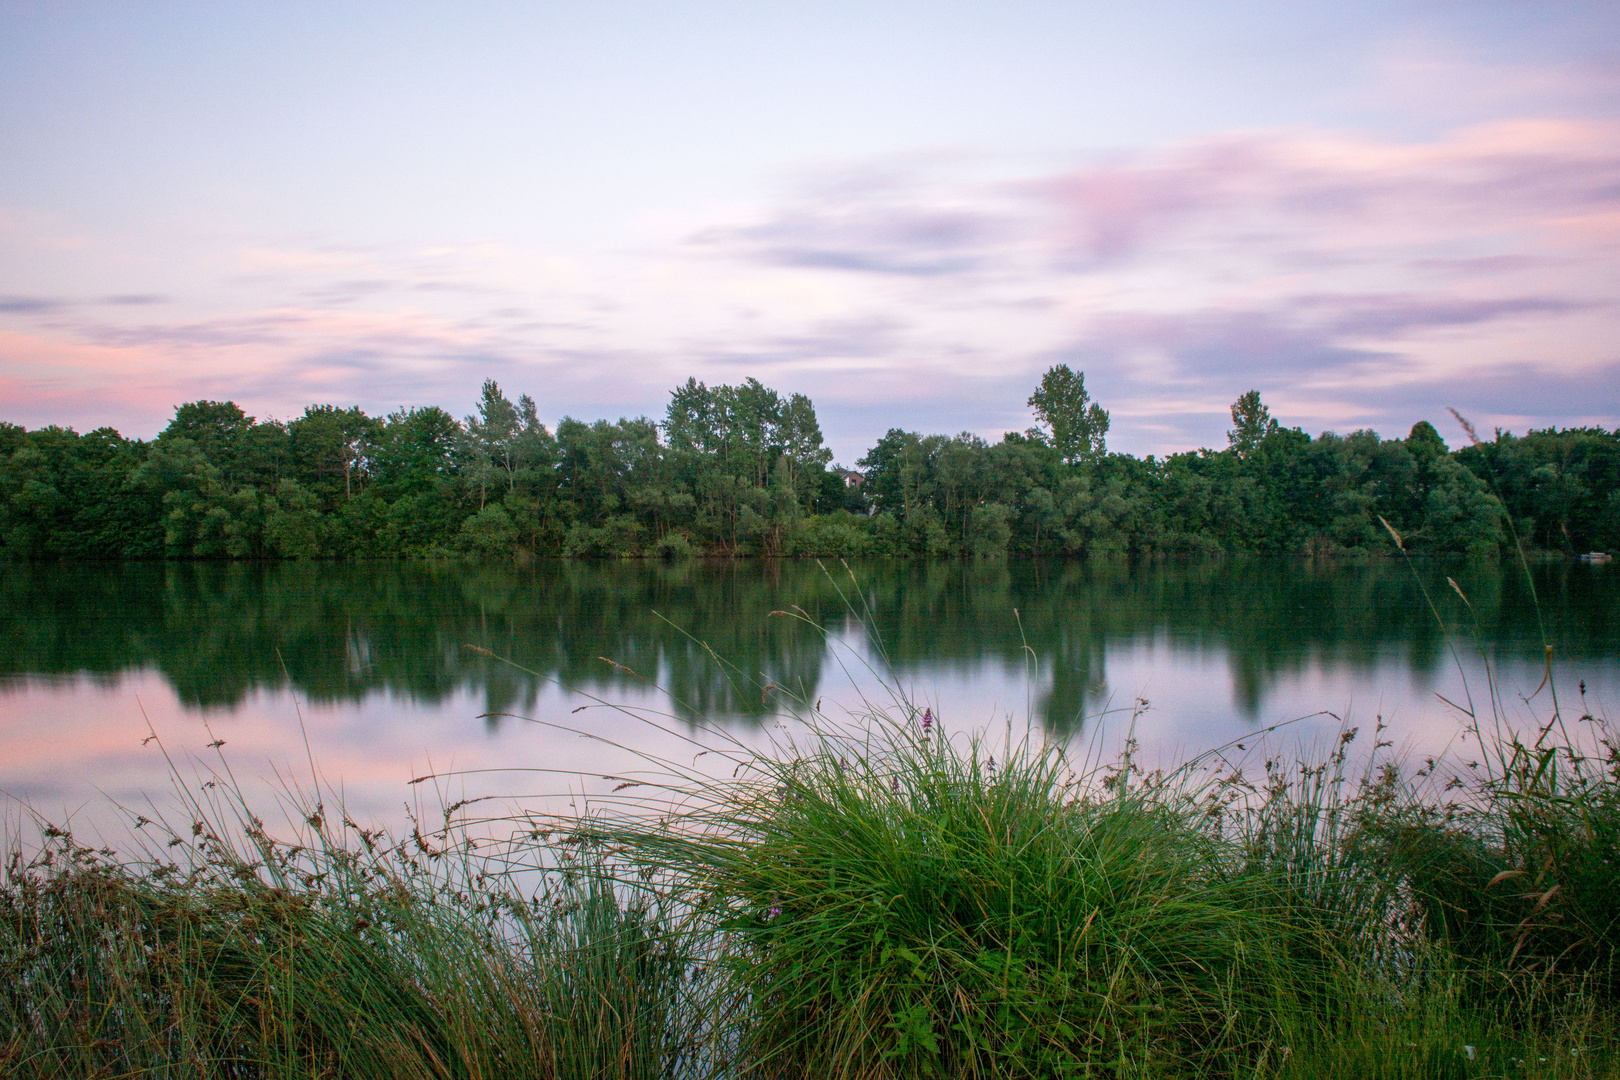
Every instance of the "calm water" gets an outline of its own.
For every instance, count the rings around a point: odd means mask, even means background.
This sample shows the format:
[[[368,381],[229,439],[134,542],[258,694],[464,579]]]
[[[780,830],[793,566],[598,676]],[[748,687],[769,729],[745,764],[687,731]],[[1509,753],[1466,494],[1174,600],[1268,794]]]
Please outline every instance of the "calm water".
[[[118,828],[108,797],[134,810],[168,791],[171,772],[153,731],[190,784],[220,762],[205,744],[223,738],[229,766],[245,784],[308,783],[311,757],[356,815],[397,818],[406,800],[434,790],[405,782],[430,770],[460,772],[449,793],[529,797],[602,790],[602,775],[633,767],[623,755],[579,731],[675,758],[696,752],[680,739],[701,719],[751,741],[785,737],[784,689],[834,715],[888,698],[886,683],[935,708],[953,730],[1036,723],[1087,746],[1116,747],[1138,699],[1149,702],[1135,729],[1148,755],[1169,760],[1323,709],[1363,725],[1382,714],[1399,742],[1428,753],[1455,737],[1457,716],[1436,697],[1484,696],[1483,646],[1520,718],[1544,712],[1547,690],[1526,704],[1543,677],[1543,632],[1555,647],[1555,684],[1567,707],[1585,681],[1587,709],[1620,716],[1620,567],[1557,563],[1534,568],[1540,613],[1517,566],[1233,560],[1202,562],[866,563],[828,575],[813,563],[550,563],[526,570],[421,564],[0,566],[0,790],[50,817]],[[1289,729],[1305,739],[1330,737],[1340,719],[1317,714]],[[668,733],[581,694],[667,719]],[[1418,582],[1454,630],[1462,671]],[[466,649],[470,644],[509,658],[533,675]],[[1452,575],[1472,602],[1471,613],[1445,580]]]

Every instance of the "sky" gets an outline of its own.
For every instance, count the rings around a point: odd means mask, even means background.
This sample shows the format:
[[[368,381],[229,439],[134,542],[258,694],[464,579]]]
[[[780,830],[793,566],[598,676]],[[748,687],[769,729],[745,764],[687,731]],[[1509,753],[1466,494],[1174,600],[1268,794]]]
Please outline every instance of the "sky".
[[[231,398],[257,417],[294,418],[310,403],[357,404],[374,414],[427,403],[469,414],[484,378],[535,398],[544,419],[663,415],[670,390],[690,377],[809,394],[837,460],[850,465],[890,427],[996,437],[1033,423],[1026,399],[1048,366],[1069,363],[1112,417],[1109,447],[1142,455],[1225,445],[1232,400],[1254,388],[1285,426],[1398,436],[1427,418],[1456,446],[1455,407],[1482,429],[1620,424],[1620,10],[1611,2],[1057,2],[1053,0],[427,4],[0,2],[0,420],[155,436],[182,401]]]

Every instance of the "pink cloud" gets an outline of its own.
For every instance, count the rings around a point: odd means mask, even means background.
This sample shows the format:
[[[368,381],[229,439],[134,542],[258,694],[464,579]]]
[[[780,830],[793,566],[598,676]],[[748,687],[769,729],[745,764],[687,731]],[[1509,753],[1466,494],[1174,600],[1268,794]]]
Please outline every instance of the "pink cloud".
[[[1398,143],[1306,132],[1240,134],[1147,156],[1134,164],[1079,169],[1039,185],[1067,228],[1058,234],[1073,254],[1154,257],[1188,233],[1233,241],[1265,238],[1294,250],[1345,246],[1504,243],[1547,244],[1571,222],[1610,222],[1620,207],[1620,125],[1560,121],[1520,121],[1471,127],[1430,143]]]
[[[1465,383],[1509,396],[1474,403],[1481,415],[1514,412],[1505,377],[1582,375],[1590,386],[1612,387],[1620,354],[1620,124],[1546,119],[1475,125],[1426,140],[1393,140],[1305,129],[1242,132],[1097,160],[1043,175],[995,175],[989,164],[919,160],[911,170],[869,167],[755,212],[700,224],[639,251],[574,262],[497,243],[438,249],[312,249],[261,244],[233,258],[216,294],[158,304],[106,304],[21,293],[0,315],[0,384],[22,422],[110,422],[154,432],[173,404],[203,396],[234,396],[252,412],[288,416],[312,401],[356,402],[378,411],[410,402],[469,406],[484,376],[535,395],[550,416],[660,413],[667,389],[692,374],[713,381],[753,376],[816,397],[842,457],[853,458],[888,425],[984,431],[1025,425],[1023,402],[1041,368],[1059,360],[1084,367],[1099,392],[1142,425],[1141,449],[1196,445],[1221,434],[1205,420],[1250,386],[1332,416],[1403,428],[1411,420],[1387,392]],[[133,280],[99,288],[106,297],[177,296],[168,282]],[[1598,392],[1600,422],[1620,422],[1615,392]],[[1536,423],[1577,415],[1546,400]]]

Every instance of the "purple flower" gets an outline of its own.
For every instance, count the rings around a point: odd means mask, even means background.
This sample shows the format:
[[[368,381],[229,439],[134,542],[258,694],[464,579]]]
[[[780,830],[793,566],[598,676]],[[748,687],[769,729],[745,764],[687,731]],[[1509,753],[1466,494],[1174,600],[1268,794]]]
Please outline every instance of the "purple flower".
[[[997,767],[997,763],[993,755],[988,759],[987,766],[988,774],[992,777],[996,776]]]
[[[782,908],[778,905],[772,905],[767,912],[766,917],[767,921],[773,920],[782,914]]]
[[[925,735],[929,733],[934,723],[934,718],[930,708],[926,708],[921,720],[921,730]]]

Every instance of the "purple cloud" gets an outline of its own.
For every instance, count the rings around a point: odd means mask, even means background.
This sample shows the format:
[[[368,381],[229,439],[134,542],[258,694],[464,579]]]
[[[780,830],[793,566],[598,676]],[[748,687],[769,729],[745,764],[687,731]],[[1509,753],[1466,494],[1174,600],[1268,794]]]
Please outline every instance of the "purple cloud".
[[[839,458],[850,462],[889,426],[996,433],[1029,425],[1025,399],[1044,367],[1062,361],[1085,370],[1095,397],[1116,414],[1111,444],[1137,453],[1224,443],[1225,407],[1243,390],[1260,388],[1281,420],[1314,428],[1370,425],[1395,432],[1458,401],[1480,417],[1618,424],[1616,287],[1620,287],[1620,127],[1535,121],[1468,129],[1425,141],[1387,142],[1309,131],[1245,133],[1029,175],[954,180],[960,163],[916,162],[905,177],[873,168],[629,254],[575,261],[500,246],[458,250],[252,250],[207,307],[99,306],[28,296],[0,297],[0,374],[15,397],[146,401],[157,384],[169,401],[237,394],[251,412],[285,414],[318,397],[380,408],[431,401],[464,411],[486,375],[536,397],[548,417],[661,413],[669,389],[692,374],[713,383],[750,376],[815,398]]]
[[[995,258],[1004,244],[1017,238],[1004,212],[952,198],[937,199],[920,183],[899,179],[890,172],[854,172],[753,224],[708,227],[688,240],[696,250],[773,266],[928,278],[969,273]]]
[[[9,295],[0,295],[0,314],[44,314],[58,311],[68,306],[66,302],[50,298]]]
[[[116,306],[143,306],[167,303],[170,298],[164,295],[148,293],[134,293],[130,294],[120,294],[103,297],[101,303]]]

